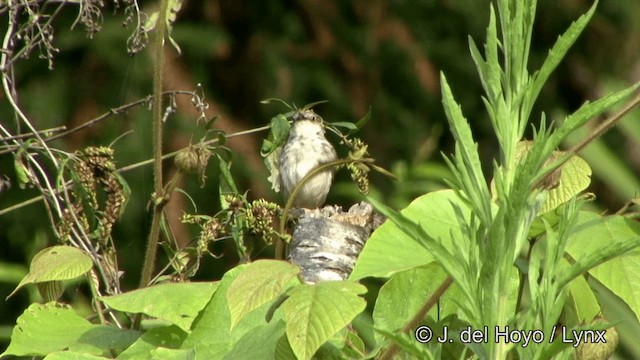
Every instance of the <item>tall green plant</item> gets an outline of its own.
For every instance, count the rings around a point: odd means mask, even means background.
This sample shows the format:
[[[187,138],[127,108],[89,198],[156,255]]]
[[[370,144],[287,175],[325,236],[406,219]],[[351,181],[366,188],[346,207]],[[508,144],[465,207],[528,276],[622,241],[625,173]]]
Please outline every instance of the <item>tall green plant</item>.
[[[541,68],[532,74],[527,69],[536,1],[516,1],[500,0],[491,10],[483,54],[470,38],[470,50],[485,92],[483,100],[499,145],[499,158],[494,161],[491,187],[487,182],[469,123],[455,99],[445,76],[441,75],[443,104],[456,144],[455,153],[447,161],[455,177],[451,191],[432,193],[417,199],[399,214],[374,200],[376,207],[391,219],[372,236],[365,248],[351,278],[358,279],[367,276],[391,276],[392,280],[405,272],[433,262],[455,281],[450,299],[445,293],[442,301],[455,303],[456,310],[450,312],[457,320],[451,330],[466,347],[480,358],[503,359],[515,350],[522,358],[547,358],[552,355],[573,356],[569,347],[555,336],[561,323],[569,328],[592,322],[600,310],[585,302],[593,300],[593,295],[580,299],[575,292],[575,281],[581,281],[599,265],[598,270],[615,266],[610,260],[640,246],[639,226],[624,221],[618,230],[625,233],[625,237],[604,236],[596,240],[608,245],[591,247],[592,252],[581,252],[580,260],[574,259],[573,252],[590,240],[576,236],[584,230],[579,223],[595,232],[609,225],[613,218],[600,218],[585,225],[584,218],[592,216],[580,210],[581,201],[571,200],[556,212],[556,221],[541,217],[548,201],[556,200],[560,188],[574,196],[584,188],[572,184],[591,172],[580,174],[565,166],[579,148],[574,148],[565,153],[555,151],[568,134],[629,96],[637,89],[638,84],[583,106],[554,127],[549,126],[543,113],[535,126],[531,143],[522,142],[526,128],[531,122],[533,104],[547,80],[594,14],[598,1],[557,40]],[[466,326],[485,333],[484,341],[465,342],[461,330]],[[567,321],[561,315],[591,306],[590,311],[578,318]],[[612,284],[611,291],[637,299],[638,292],[624,290],[624,286]],[[544,340],[526,347],[523,334],[543,335]],[[389,359],[404,343],[395,338],[397,343],[383,353]],[[432,342],[428,347],[434,354],[452,347]],[[445,284],[448,279],[423,272],[418,275]],[[508,329],[521,332],[522,337],[512,338],[503,335]],[[534,222],[542,224],[544,231],[534,235],[532,228]],[[392,316],[381,309],[374,321]],[[438,321],[436,327],[453,326],[433,314]],[[378,304],[394,291],[382,291]],[[582,146],[609,127],[601,127]],[[427,312],[416,303],[413,308]],[[634,308],[635,314],[640,314],[640,308]],[[406,314],[398,317],[410,320]],[[575,302],[569,305],[568,296]]]

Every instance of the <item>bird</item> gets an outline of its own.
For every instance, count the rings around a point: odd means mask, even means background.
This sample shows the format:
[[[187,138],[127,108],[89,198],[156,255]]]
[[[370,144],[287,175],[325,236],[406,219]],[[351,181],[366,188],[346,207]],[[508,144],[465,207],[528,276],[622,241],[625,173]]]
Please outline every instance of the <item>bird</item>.
[[[288,199],[296,187],[306,175],[319,166],[328,163],[337,159],[336,151],[330,142],[326,139],[323,119],[311,109],[303,109],[295,112],[292,116],[292,124],[287,141],[284,145],[279,158],[279,172],[280,182],[285,198]],[[333,169],[327,169],[314,176],[304,183],[293,202],[293,207],[313,209],[318,208],[324,204],[333,180]]]

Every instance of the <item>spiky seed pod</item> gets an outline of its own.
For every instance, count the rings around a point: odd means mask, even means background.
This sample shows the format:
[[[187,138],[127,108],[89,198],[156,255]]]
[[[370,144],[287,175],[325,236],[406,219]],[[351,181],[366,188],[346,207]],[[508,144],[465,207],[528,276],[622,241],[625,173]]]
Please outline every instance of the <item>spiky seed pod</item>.
[[[174,159],[174,163],[178,169],[182,172],[186,174],[195,174],[199,172],[201,168],[199,157],[198,153],[194,147],[191,147],[180,150]]]

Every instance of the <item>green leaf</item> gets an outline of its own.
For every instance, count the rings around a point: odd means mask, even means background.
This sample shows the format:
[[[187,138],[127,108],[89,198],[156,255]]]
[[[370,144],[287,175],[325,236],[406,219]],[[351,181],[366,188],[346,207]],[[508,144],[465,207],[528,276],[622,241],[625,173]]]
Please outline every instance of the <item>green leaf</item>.
[[[224,159],[220,154],[216,154],[219,160],[220,180],[221,185],[220,186],[221,193],[239,193],[232,175],[230,171],[231,164]]]
[[[425,359],[440,359],[443,357],[438,355],[438,353],[434,353],[431,346],[419,343],[412,334],[403,333],[395,331],[394,332],[376,328],[375,331],[394,341],[402,350],[413,356],[406,358]]]
[[[378,277],[387,277],[397,272],[428,264],[435,260],[434,256],[416,239],[407,234],[396,224],[392,221],[387,221],[371,235],[359,257],[349,279],[356,280],[371,276]],[[406,208],[399,212],[408,219],[419,224],[427,235],[436,240],[446,248],[451,249],[454,243],[453,239],[462,237],[462,232],[455,211],[454,205],[460,208],[465,217],[470,217],[470,211],[467,205],[459,199],[453,190],[442,190],[418,197]]]
[[[481,222],[485,224],[490,224],[492,219],[491,212],[491,199],[482,169],[477,147],[472,135],[470,126],[463,114],[460,107],[456,102],[454,98],[445,76],[441,74],[443,105],[448,121],[456,143],[455,169],[457,173],[460,184],[458,184],[468,197],[476,215],[479,217]]]
[[[283,144],[287,141],[291,125],[284,114],[279,114],[279,115],[271,119],[271,128],[267,139],[264,140],[261,149],[261,156],[263,156],[265,164],[270,173],[268,180],[272,185],[272,189],[276,192],[280,191],[279,163],[279,159]]]
[[[356,129],[355,131],[349,132],[352,133],[363,128],[369,121],[371,118],[371,107],[369,107],[369,109],[366,114],[355,123]]]
[[[168,321],[180,327],[184,332],[189,332],[192,323],[198,314],[210,300],[218,286],[217,282],[195,282],[191,283],[165,283],[116,295],[99,298],[107,305],[117,310],[132,313],[143,313],[147,315]]]
[[[258,359],[282,359],[275,356],[276,347],[279,341],[284,337],[285,331],[285,324],[281,319],[267,324],[261,325],[248,332],[237,342],[235,347],[223,358],[230,360],[241,359],[245,360]]]
[[[561,167],[561,173],[558,187],[549,190],[548,197],[545,203],[540,210],[538,214],[543,214],[553,210],[565,203],[588,187],[591,181],[591,169],[586,161],[577,156],[574,156]]]
[[[51,353],[44,358],[44,360],[103,360],[108,358],[102,357],[84,353],[72,351],[59,351]]]
[[[32,258],[29,272],[14,290],[7,298],[11,296],[26,284],[53,281],[57,281],[73,279],[87,273],[91,268],[93,263],[90,257],[80,249],[70,246],[64,246],[60,245],[47,248],[42,250]]]
[[[640,266],[640,224],[620,216],[611,216],[602,218],[596,214],[585,212],[580,212],[576,229],[569,239],[566,251],[576,261],[562,279],[568,281],[587,271],[596,279],[625,301],[634,313],[640,318],[640,274],[637,270]]]
[[[588,12],[580,17],[577,21],[573,22],[564,34],[560,36],[551,49],[540,70],[534,76],[531,89],[528,95],[528,102],[530,107],[532,107],[542,88],[547,81],[550,75],[556,68],[564,57],[569,49],[575,42],[586,26],[595,12],[599,1],[596,0]]]
[[[377,298],[373,314],[375,329],[382,329],[393,333],[406,325],[447,277],[446,273],[435,262],[427,265],[394,274],[381,288]],[[452,285],[439,300],[438,307],[434,306],[428,314],[434,319],[444,318],[457,312],[458,306],[452,299],[462,297],[456,285]],[[376,339],[379,343],[383,340],[379,333],[375,333]]]
[[[565,309],[565,318],[567,319],[565,323],[569,326],[573,326],[591,322],[602,310],[594,293],[584,276],[579,276],[569,284],[569,295]]]
[[[358,130],[358,128],[355,123],[349,122],[332,122],[331,125],[337,127],[342,127],[347,129],[353,132],[354,131]]]
[[[281,295],[291,281],[299,273],[300,269],[296,266],[285,261],[267,260],[258,260],[248,265],[238,276],[229,287],[226,297],[231,315],[231,329],[249,313],[264,304],[276,298]]]
[[[95,355],[108,355],[110,350],[122,350],[134,342],[140,335],[137,331],[124,330],[108,326],[92,324],[78,315],[71,307],[52,303],[43,304],[33,304],[17,319],[17,323],[13,330],[9,347],[1,356],[9,355],[22,356],[43,356],[56,351],[67,350],[83,352]]]
[[[501,68],[498,59],[498,43],[495,12],[492,4],[490,7],[490,19],[486,38],[485,49],[486,61],[482,56],[475,43],[471,37],[469,37],[469,45],[472,58],[475,64],[484,89],[490,101],[497,98],[501,93]]]
[[[257,327],[267,324],[265,317],[269,309],[268,303],[253,311],[242,319],[236,326],[231,329],[231,316],[227,299],[227,292],[230,286],[247,265],[240,265],[225,273],[216,292],[193,324],[191,333],[187,337],[181,347],[184,349],[195,348],[199,358],[211,360],[221,359],[235,347],[243,336]],[[274,321],[278,321],[279,317],[274,315]],[[276,315],[281,314],[277,310]]]
[[[152,359],[173,360],[196,360],[196,353],[194,349],[170,349],[162,347],[153,350],[150,354]]]
[[[364,310],[366,303],[359,295],[366,292],[366,288],[359,284],[347,281],[332,281],[310,285],[306,284],[293,288],[290,293],[290,297],[283,303],[283,310],[286,323],[286,334],[293,351],[299,359],[311,359],[318,348],[345,326],[357,315]]]
[[[291,125],[287,119],[283,114],[279,114],[271,119],[271,123],[270,132],[267,138],[263,143],[261,150],[261,154],[263,157],[269,155],[286,142],[288,138],[289,133]]]
[[[26,185],[31,182],[29,175],[29,169],[23,164],[22,157],[19,153],[14,156],[14,168],[16,176],[20,189],[25,189]]]
[[[588,163],[578,156],[574,154],[560,169],[560,176],[557,180],[558,186],[548,191],[546,202],[537,213],[544,214],[556,209],[587,188],[591,181],[591,169]],[[533,146],[533,141],[519,141],[516,146],[516,160],[521,161],[531,150]],[[557,159],[562,157],[567,152],[559,151],[552,152],[552,159]],[[495,185],[492,181],[492,190]]]
[[[611,109],[614,105],[628,97],[640,87],[640,82],[639,82],[625,89],[607,95],[593,102],[586,102],[575,112],[565,118],[562,124],[550,137],[547,143],[548,146],[554,149],[558,147],[568,134],[572,132],[579,127],[583,125],[591,119]]]
[[[129,360],[146,359],[151,358],[151,352],[159,347],[174,349],[178,349],[181,345],[188,334],[178,327],[174,325],[171,326],[159,327],[150,329],[146,332],[124,351],[118,355],[118,360]]]

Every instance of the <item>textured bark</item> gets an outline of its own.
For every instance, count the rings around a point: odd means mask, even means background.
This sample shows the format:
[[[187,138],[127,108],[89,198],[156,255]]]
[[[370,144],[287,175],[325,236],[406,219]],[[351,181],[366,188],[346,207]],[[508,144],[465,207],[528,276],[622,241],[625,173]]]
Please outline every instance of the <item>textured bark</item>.
[[[314,283],[331,280],[343,280],[347,278],[353,269],[355,262],[365,243],[371,234],[383,221],[382,216],[374,213],[372,205],[362,202],[351,207],[348,212],[343,212],[341,208],[336,206],[328,206],[321,209],[298,209],[298,214],[293,215],[299,219],[294,229],[289,255],[289,260],[301,268],[300,278],[306,283]]]

